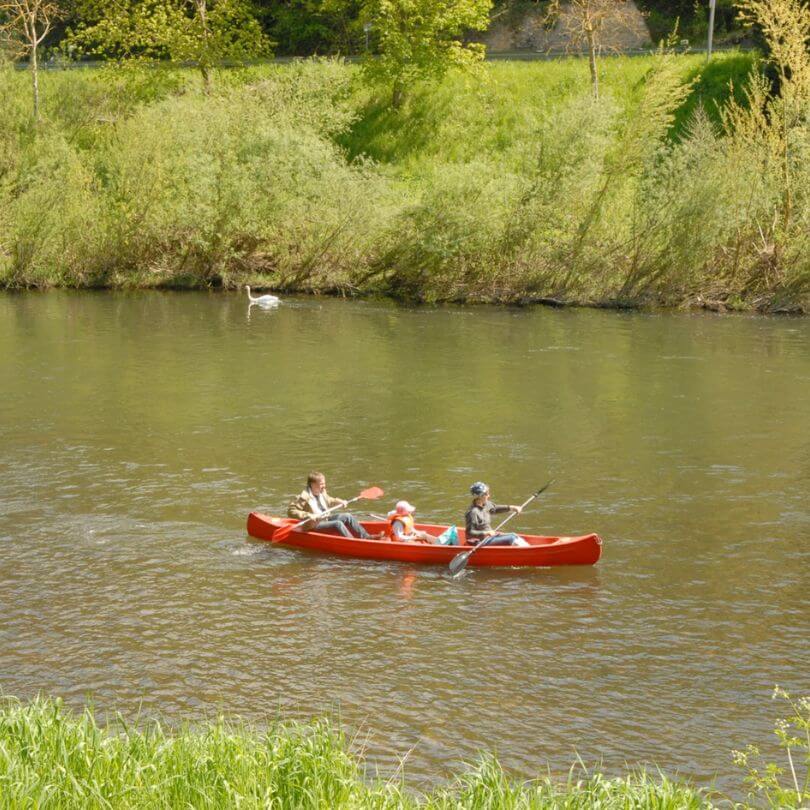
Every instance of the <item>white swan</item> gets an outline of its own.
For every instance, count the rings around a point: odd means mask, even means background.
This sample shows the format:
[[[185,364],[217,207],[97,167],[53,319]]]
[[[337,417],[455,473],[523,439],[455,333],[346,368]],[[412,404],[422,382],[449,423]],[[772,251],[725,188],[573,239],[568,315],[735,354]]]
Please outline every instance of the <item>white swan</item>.
[[[249,285],[245,285],[248,293],[250,303],[257,304],[261,306],[269,306],[279,304],[280,300],[276,295],[267,294],[255,297],[251,294]]]

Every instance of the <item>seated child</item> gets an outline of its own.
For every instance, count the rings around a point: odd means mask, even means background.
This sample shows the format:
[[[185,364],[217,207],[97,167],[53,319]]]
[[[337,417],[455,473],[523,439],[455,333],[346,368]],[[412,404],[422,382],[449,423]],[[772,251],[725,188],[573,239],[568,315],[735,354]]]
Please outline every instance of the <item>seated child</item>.
[[[387,517],[388,523],[386,529],[386,534],[391,541],[408,542],[434,542],[435,538],[431,535],[415,528],[413,514],[416,508],[404,500],[400,500],[396,505],[394,510],[388,513]]]

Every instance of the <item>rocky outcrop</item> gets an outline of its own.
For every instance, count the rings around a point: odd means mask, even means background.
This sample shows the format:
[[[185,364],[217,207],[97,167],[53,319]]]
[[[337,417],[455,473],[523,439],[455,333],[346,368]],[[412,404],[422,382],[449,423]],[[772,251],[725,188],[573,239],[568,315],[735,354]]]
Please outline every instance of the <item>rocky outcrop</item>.
[[[585,50],[585,46],[572,33],[576,28],[575,14],[570,4],[563,4],[561,13],[553,26],[549,28],[545,20],[545,11],[541,9],[530,9],[516,19],[513,15],[496,18],[484,38],[488,51],[492,53],[508,51],[527,51],[559,53],[578,53]],[[652,45],[651,39],[643,14],[631,0],[621,5],[621,13],[605,20],[602,36],[602,49],[606,51],[616,50],[623,51],[646,48]]]

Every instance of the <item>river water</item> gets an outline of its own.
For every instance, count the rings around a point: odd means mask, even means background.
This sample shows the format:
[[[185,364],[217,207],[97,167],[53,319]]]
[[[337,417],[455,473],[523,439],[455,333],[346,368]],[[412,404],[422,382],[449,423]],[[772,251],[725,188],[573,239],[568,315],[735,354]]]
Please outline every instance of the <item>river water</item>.
[[[655,763],[667,772],[733,792],[742,784],[729,752],[748,743],[767,744],[782,707],[769,699],[774,685],[810,693],[810,320],[491,308],[406,309],[387,303],[292,298],[276,310],[249,309],[241,294],[63,293],[4,295],[0,309],[0,691],[26,699],[40,692],[99,709],[191,721],[225,711],[255,721],[333,715],[365,746],[371,766],[389,775],[401,760],[414,784],[434,785],[484,750],[495,751],[511,773],[525,778],[548,770],[563,778],[576,758],[616,774],[628,764]],[[281,513],[311,468],[325,471],[331,493],[348,498],[370,483],[387,490],[381,510],[406,497],[426,520],[461,523],[473,480],[488,481],[496,501],[518,503],[551,477],[555,484],[513,526],[528,533],[601,533],[604,558],[593,568],[473,571],[456,581],[440,570],[316,556],[247,539],[244,520],[251,509]]]

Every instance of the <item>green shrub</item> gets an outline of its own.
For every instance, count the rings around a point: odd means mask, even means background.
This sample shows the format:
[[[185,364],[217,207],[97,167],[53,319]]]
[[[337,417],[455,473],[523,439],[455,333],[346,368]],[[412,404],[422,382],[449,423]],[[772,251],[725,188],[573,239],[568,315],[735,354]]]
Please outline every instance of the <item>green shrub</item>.
[[[795,701],[785,690],[775,687],[773,698],[781,698],[788,704],[790,715],[776,721],[774,732],[785,755],[785,763],[764,762],[758,747],[750,745],[743,751],[733,751],[735,764],[746,771],[745,780],[750,789],[749,800],[764,801],[767,806],[783,808],[801,808],[807,806],[806,802],[810,801],[810,696]]]
[[[191,71],[112,67],[99,72],[49,72],[42,77],[45,120],[33,128],[27,106],[27,77],[4,68],[0,77],[0,285],[229,286],[255,282],[287,289],[351,292],[383,291],[410,300],[480,300],[521,301],[548,297],[575,303],[727,306],[775,311],[807,308],[810,295],[810,144],[804,64],[776,49],[783,63],[782,100],[764,80],[748,56],[726,55],[707,66],[700,56],[666,56],[602,59],[602,99],[590,99],[587,62],[574,58],[542,63],[486,65],[479,77],[450,72],[441,82],[416,84],[401,110],[391,111],[385,87],[368,83],[359,69],[334,60],[312,60],[223,72],[212,95],[203,95]],[[780,8],[797,0],[766,0]]]

